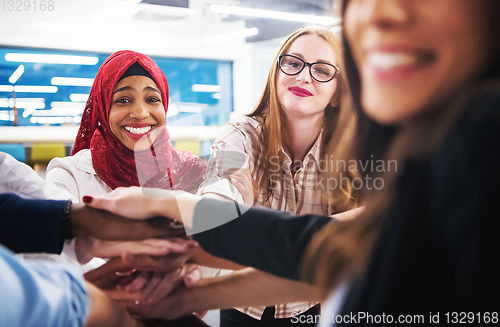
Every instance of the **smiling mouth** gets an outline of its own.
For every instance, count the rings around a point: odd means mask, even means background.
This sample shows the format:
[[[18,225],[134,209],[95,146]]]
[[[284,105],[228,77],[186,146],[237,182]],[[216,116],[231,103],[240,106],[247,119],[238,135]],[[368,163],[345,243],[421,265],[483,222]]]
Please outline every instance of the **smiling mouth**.
[[[436,55],[432,52],[428,51],[402,52],[392,52],[378,51],[374,51],[369,53],[367,57],[367,61],[372,67],[383,70],[399,69],[410,68],[414,68],[424,66],[432,63],[436,59]]]
[[[152,128],[151,124],[150,126],[141,127],[139,128],[128,126],[123,126],[124,129],[128,132],[132,134],[140,135],[148,133]]]

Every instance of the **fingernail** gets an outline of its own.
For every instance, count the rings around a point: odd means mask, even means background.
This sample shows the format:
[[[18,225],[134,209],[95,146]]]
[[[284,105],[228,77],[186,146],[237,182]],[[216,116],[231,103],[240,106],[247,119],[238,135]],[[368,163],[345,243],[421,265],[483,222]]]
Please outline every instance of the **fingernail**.
[[[91,203],[93,199],[93,197],[91,196],[84,196],[82,199],[83,202],[87,204]]]
[[[141,304],[140,303],[139,299],[138,301],[137,299],[134,303],[137,305]]]

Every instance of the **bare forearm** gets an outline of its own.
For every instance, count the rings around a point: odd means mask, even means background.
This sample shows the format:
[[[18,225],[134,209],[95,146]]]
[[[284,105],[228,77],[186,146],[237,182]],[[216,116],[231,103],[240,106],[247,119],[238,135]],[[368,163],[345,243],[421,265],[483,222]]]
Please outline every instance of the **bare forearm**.
[[[90,313],[86,325],[88,327],[111,327],[115,326],[126,327],[137,327],[144,326],[129,315],[118,303],[110,298],[103,292],[93,285],[87,282],[86,285],[91,302]]]
[[[200,248],[195,249],[191,253],[190,259],[196,263],[203,266],[214,268],[226,269],[233,270],[237,270],[245,268],[245,266],[240,265],[228,260],[219,257],[213,256],[208,253]]]
[[[187,292],[187,298],[193,312],[222,308],[270,305],[301,301],[321,301],[319,289],[313,286],[303,283],[277,277],[252,268],[245,268],[227,276],[202,280],[194,287]]]

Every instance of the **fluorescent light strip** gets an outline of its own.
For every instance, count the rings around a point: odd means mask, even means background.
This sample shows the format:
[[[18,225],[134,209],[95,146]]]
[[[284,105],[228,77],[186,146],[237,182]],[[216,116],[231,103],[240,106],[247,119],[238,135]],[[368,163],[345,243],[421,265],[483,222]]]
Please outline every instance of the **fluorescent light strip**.
[[[99,60],[97,57],[84,56],[62,55],[39,54],[21,53],[6,53],[5,56],[5,61],[18,62],[40,63],[59,64],[89,65],[96,65]]]
[[[79,102],[81,103],[76,102],[62,101],[52,101],[49,105],[53,108],[83,108],[85,107],[85,103]]]
[[[45,102],[45,98],[22,98],[16,97],[16,101],[31,102]],[[0,102],[9,101],[13,101],[13,98],[11,97],[4,98],[6,97],[2,98],[0,98]]]
[[[214,85],[198,84],[194,84],[192,87],[192,91],[195,92],[206,92],[211,93],[220,92],[222,88],[218,85]]]
[[[65,86],[92,86],[94,79],[92,78],[82,78],[62,77],[54,77],[50,80],[52,85]]]
[[[71,123],[76,122],[74,123],[80,122],[81,119],[76,119],[76,121],[74,117],[31,117],[30,120],[31,123],[48,124],[56,124]]]
[[[5,113],[0,112],[0,120],[3,121],[14,121],[15,117],[13,114]]]
[[[71,93],[69,97],[72,102],[86,102],[88,100],[89,96],[89,94],[85,94]]]
[[[66,108],[60,107],[62,108],[54,108],[42,110],[36,110],[36,111],[32,113],[32,116],[71,116],[80,115],[83,113],[84,107],[78,108]]]
[[[205,40],[205,44],[212,44],[219,43],[236,39],[243,38],[251,36],[256,35],[260,32],[258,29],[254,27],[254,28],[245,29],[245,30],[238,31],[216,36],[208,37]]]
[[[13,84],[17,82],[17,81],[24,72],[24,65],[20,65],[9,78],[9,82]]]
[[[13,91],[21,93],[57,93],[59,87],[55,86],[40,86],[34,85],[36,86],[24,85],[0,85],[0,92],[13,92]]]
[[[25,118],[26,118],[34,112],[37,110],[33,108],[29,108],[31,109],[25,109],[23,112],[22,116]]]
[[[320,24],[327,25],[333,25],[340,24],[340,19],[331,17],[307,15],[274,11],[240,7],[219,5],[210,5],[210,11],[220,13],[232,14],[237,15],[255,17],[275,19],[284,20],[304,22]]]
[[[145,3],[141,3],[136,6],[137,10],[138,8],[141,12],[145,12],[151,14],[156,14],[179,18],[182,18],[188,15],[196,15],[201,14],[197,10],[181,7],[168,6],[158,5]]]
[[[15,98],[16,106],[19,109],[23,108],[26,112],[26,109],[43,109],[45,106],[45,99],[43,98]],[[14,104],[14,99],[12,98],[0,98],[0,107],[4,107],[13,108]]]
[[[43,101],[39,101],[35,102],[31,101],[20,101],[16,99],[15,103],[16,107],[17,108],[21,109],[22,108],[37,109],[41,109],[45,108],[45,102]],[[14,108],[14,102],[11,98],[10,100],[0,100],[0,107]]]
[[[51,108],[50,111],[52,115],[81,115],[86,107],[82,106],[80,107],[63,107]]]

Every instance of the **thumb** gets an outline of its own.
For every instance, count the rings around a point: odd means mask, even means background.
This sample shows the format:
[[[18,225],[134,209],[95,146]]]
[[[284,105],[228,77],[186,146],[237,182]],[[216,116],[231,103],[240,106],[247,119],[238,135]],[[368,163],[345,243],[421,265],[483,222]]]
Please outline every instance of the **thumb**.
[[[86,206],[92,207],[92,208],[104,210],[112,212],[113,201],[108,201],[110,200],[105,197],[94,197],[87,195],[82,198],[82,200]]]

